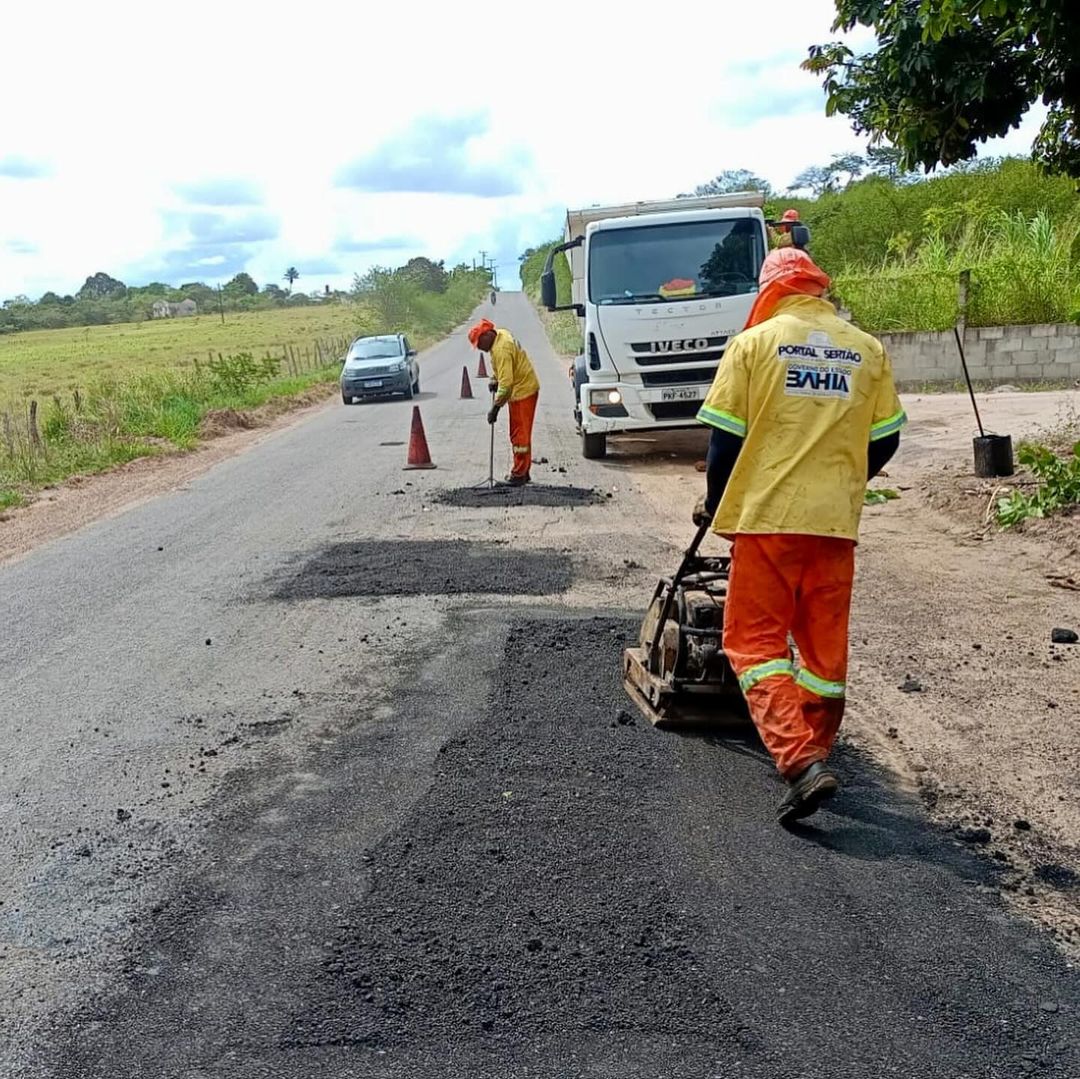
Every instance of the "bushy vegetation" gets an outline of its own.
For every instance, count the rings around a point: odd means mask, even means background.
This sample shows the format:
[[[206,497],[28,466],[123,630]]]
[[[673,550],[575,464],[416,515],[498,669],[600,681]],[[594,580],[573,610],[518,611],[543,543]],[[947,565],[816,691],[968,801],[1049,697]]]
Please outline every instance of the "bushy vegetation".
[[[581,353],[582,341],[580,323],[576,315],[571,311],[549,313],[540,309],[549,337],[556,352],[566,356],[573,356]],[[561,240],[553,240],[546,244],[528,251],[521,256],[520,274],[524,290],[538,307],[540,302],[540,279],[549,251]],[[572,278],[569,263],[565,254],[558,254],[553,263],[556,281],[558,303],[565,304],[571,303]]]
[[[1067,455],[1060,455],[1048,447],[1037,444],[1020,445],[1017,455],[1018,462],[1031,470],[1038,482],[1031,494],[1015,489],[999,499],[997,505],[998,524],[1005,528],[1014,527],[1031,518],[1043,518],[1072,508],[1080,504],[1080,443],[1076,443]]]
[[[973,325],[1024,324],[1073,320],[1080,315],[1080,199],[1071,180],[1045,175],[1029,162],[1009,159],[983,162],[926,180],[896,171],[853,180],[843,187],[833,183],[812,199],[774,196],[768,210],[777,212],[792,205],[812,230],[811,250],[816,260],[833,276],[835,294],[859,324],[872,331],[946,329],[957,323],[960,272],[971,271],[966,320]]]

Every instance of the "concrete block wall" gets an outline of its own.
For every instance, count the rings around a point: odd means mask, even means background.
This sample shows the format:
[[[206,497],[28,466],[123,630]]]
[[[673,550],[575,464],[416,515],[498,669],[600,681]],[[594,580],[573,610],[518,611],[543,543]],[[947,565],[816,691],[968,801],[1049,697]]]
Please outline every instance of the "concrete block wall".
[[[1012,383],[1054,380],[1080,380],[1080,324],[1051,324],[1001,327],[969,327],[963,335],[964,348],[972,380]],[[953,331],[879,334],[892,362],[897,383],[953,382],[964,378]]]

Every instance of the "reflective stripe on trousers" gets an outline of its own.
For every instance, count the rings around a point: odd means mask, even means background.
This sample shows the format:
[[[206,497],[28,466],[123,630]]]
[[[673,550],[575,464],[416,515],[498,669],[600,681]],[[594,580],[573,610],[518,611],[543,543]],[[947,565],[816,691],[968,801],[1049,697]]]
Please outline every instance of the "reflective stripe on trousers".
[[[740,535],[733,541],[731,574],[725,608],[724,649],[740,681],[751,715],[764,743],[784,776],[790,778],[829,755],[843,716],[848,644],[848,624],[854,563],[854,543],[850,540],[786,534]],[[788,635],[795,639],[802,667],[796,676],[788,657]]]

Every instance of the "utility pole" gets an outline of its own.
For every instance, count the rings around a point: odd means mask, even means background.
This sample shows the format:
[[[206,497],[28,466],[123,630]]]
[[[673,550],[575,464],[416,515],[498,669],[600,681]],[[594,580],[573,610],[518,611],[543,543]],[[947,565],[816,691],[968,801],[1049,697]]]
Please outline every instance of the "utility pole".
[[[223,304],[223,296],[222,287],[219,283],[218,287],[219,309],[222,324],[225,325],[225,320]]]

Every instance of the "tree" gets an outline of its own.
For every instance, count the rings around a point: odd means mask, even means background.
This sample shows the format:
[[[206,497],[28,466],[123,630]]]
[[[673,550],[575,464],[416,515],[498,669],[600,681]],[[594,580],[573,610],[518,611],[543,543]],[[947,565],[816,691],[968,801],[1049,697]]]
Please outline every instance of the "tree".
[[[809,190],[814,197],[845,188],[861,176],[867,166],[864,158],[856,154],[836,154],[827,165],[808,167],[796,176],[788,191]]]
[[[903,160],[903,152],[895,147],[887,145],[869,146],[866,155],[866,163],[868,171],[874,175],[883,177],[896,182],[903,182],[913,176],[912,172],[904,167]]]
[[[1080,21],[1075,14],[1075,0],[836,0],[837,17],[832,28],[848,33],[859,24],[874,30],[878,48],[859,56],[842,43],[813,46],[803,68],[823,76],[827,113],[849,116],[857,132],[870,134],[873,141],[888,139],[901,153],[902,167],[911,170],[948,166],[974,157],[979,144],[1015,129],[1030,106],[1041,100],[1050,108],[1032,149],[1037,160],[1050,170],[1080,179]]]
[[[442,261],[436,263],[425,257],[414,257],[396,272],[408,280],[413,281],[422,291],[437,293],[445,292],[449,283],[449,277]]]
[[[710,196],[749,191],[760,191],[768,200],[774,193],[770,183],[747,169],[735,169],[721,171],[715,178],[696,187],[692,193],[678,195],[679,198]]]
[[[289,267],[284,274],[283,277],[287,282],[289,287],[290,294],[293,286],[293,285],[300,275],[299,271],[294,267]]]
[[[797,175],[788,189],[789,193],[808,189],[813,197],[818,197],[826,192],[833,190],[833,176],[830,170],[824,166],[812,166],[803,170]]]
[[[42,295],[38,302],[41,305],[52,306],[61,304],[61,299],[59,295],[52,291],[48,291]]]
[[[103,272],[99,272],[87,278],[77,294],[79,300],[114,299],[123,297],[127,291],[124,283]]]
[[[262,288],[262,294],[267,297],[275,304],[282,303],[287,299],[287,293],[275,284],[269,283]]]
[[[257,295],[259,291],[257,284],[247,272],[242,272],[235,275],[224,287],[224,291],[236,295]]]

